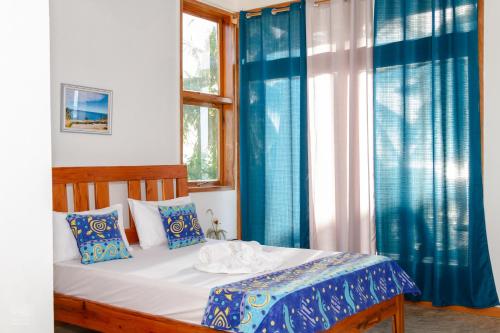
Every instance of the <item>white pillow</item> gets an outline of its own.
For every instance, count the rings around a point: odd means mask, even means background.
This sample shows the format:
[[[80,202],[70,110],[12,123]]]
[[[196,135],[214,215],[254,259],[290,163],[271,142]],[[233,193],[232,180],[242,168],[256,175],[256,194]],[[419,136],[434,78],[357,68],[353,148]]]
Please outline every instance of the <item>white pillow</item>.
[[[81,255],[78,248],[77,243],[66,219],[66,218],[69,213],[53,212],[53,259],[54,263],[75,259],[79,259]],[[132,251],[125,234],[123,219],[123,207],[120,203],[106,208],[95,210],[81,212],[77,212],[74,214],[85,215],[98,215],[110,213],[114,211],[118,211],[118,224],[124,242],[128,250]]]
[[[130,208],[135,224],[141,248],[146,249],[162,244],[166,244],[167,240],[165,232],[159,211],[157,206],[175,206],[188,204],[192,202],[190,196],[162,201],[144,201],[129,199],[128,200]]]

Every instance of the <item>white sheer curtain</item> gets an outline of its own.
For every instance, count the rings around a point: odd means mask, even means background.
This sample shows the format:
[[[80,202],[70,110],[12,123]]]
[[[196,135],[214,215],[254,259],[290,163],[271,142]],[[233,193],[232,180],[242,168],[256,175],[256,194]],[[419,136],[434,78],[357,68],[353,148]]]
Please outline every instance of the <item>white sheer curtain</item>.
[[[333,0],[315,6],[314,0],[307,0],[308,95],[309,134],[310,209],[310,231],[311,247],[317,249],[371,253],[375,252],[374,210],[373,197],[372,120],[373,102],[372,83],[373,9],[372,0]]]

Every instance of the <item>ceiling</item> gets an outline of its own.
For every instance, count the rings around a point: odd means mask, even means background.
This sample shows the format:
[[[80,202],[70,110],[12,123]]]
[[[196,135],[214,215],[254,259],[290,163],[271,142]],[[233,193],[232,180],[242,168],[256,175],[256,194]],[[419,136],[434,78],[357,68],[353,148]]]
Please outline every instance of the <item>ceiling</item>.
[[[285,1],[283,0],[201,0],[201,1],[226,10],[233,12],[238,12],[242,10],[246,10],[268,6],[275,4],[282,3]]]

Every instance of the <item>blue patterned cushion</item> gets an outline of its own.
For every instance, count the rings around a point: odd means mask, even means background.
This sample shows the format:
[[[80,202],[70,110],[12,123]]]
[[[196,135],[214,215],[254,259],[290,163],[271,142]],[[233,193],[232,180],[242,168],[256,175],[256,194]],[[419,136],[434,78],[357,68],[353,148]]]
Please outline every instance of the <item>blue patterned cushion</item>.
[[[91,264],[99,262],[117,259],[124,259],[132,257],[128,251],[121,235],[118,224],[118,212],[114,211],[108,214],[98,215],[89,215],[69,214],[66,219],[68,222],[75,238],[82,258],[81,259],[82,264]]]
[[[159,211],[162,218],[163,225],[166,233],[169,248],[173,249],[201,243],[206,241],[203,231],[200,225],[199,226],[195,205],[192,203],[179,206],[171,206],[165,207],[159,206]]]

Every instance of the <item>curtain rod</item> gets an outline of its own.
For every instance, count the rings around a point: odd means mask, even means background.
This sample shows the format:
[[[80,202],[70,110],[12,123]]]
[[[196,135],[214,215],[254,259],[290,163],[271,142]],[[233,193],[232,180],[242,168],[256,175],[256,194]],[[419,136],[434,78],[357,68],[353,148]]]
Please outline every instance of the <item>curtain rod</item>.
[[[287,6],[283,7],[277,7],[272,9],[271,13],[274,15],[281,12],[286,12],[290,10],[290,8],[289,3]],[[246,15],[247,20],[248,18],[257,17],[262,15],[262,8],[248,12]],[[318,6],[322,4],[329,3],[332,1],[330,0],[315,0],[314,2],[314,6]],[[344,2],[350,1],[348,0],[344,0]],[[300,2],[298,1],[291,1],[294,2]],[[268,8],[270,7],[265,7]]]
[[[330,0],[315,0],[314,2],[314,6],[318,6],[325,3],[329,3],[332,1]],[[348,0],[344,0],[344,2],[350,1]]]
[[[315,0],[314,2],[314,6],[318,6],[325,3],[330,3],[330,0]],[[348,0],[343,0],[346,1]]]
[[[273,8],[271,11],[272,14],[275,15],[278,13],[290,11],[290,7],[288,5],[287,7]],[[249,11],[246,15],[247,20],[249,18],[260,16],[262,15],[262,10],[258,10],[260,11],[250,12]]]
[[[299,3],[302,1],[300,0],[293,0],[289,1],[267,6],[253,9],[248,12],[247,11],[246,17],[247,19],[252,17],[256,17],[262,15],[262,10],[266,8],[272,8],[272,14],[274,15],[281,12],[285,12],[290,10],[290,5],[294,3]]]

